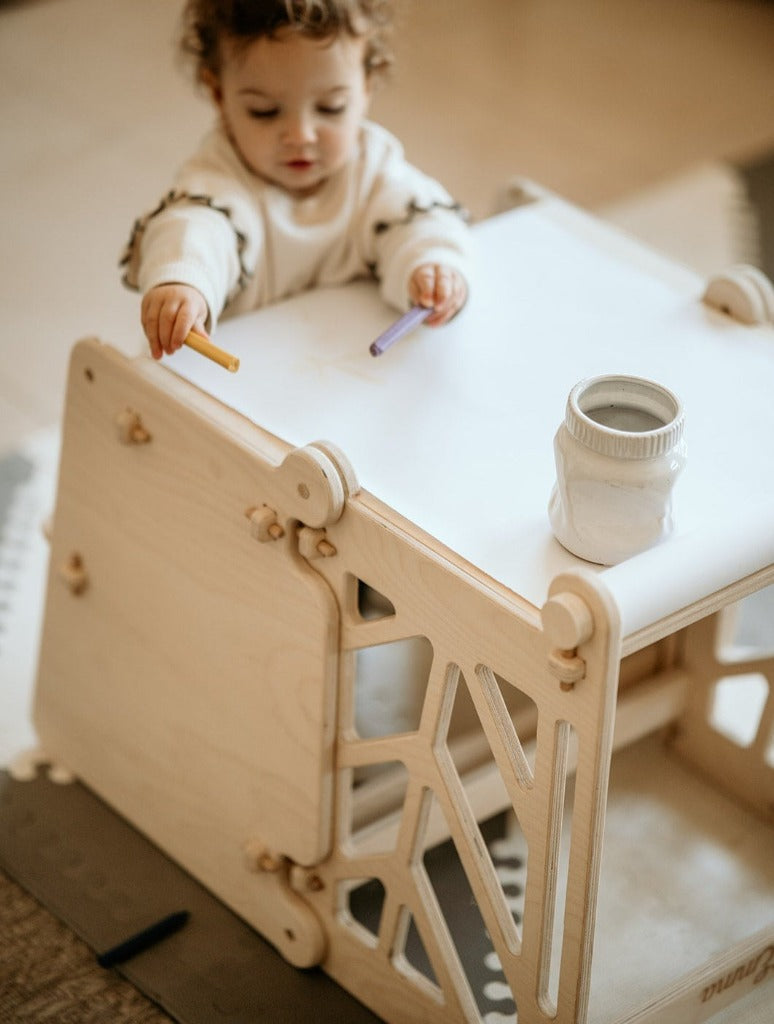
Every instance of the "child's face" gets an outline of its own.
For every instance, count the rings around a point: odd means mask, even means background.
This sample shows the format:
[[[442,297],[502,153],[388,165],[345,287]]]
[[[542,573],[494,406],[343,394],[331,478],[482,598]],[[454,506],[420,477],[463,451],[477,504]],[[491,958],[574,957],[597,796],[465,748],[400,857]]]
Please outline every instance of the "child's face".
[[[261,37],[241,49],[226,43],[220,81],[211,87],[231,138],[244,162],[259,176],[297,195],[310,194],[354,156],[359,127],[368,107],[369,93],[363,62],[365,42],[343,33],[332,40],[317,40],[295,33],[286,33],[274,39]]]

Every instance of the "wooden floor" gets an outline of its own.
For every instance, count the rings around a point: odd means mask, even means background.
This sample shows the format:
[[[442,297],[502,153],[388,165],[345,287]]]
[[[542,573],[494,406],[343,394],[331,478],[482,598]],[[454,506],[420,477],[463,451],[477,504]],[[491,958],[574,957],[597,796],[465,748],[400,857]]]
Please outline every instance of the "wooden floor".
[[[438,177],[478,218],[491,213],[497,193],[513,175],[527,176],[583,206],[595,208],[709,160],[752,157],[774,147],[774,3],[752,0],[400,0],[394,80],[376,99],[372,113],[404,139],[410,158]],[[0,3],[0,181],[0,243],[2,327],[0,334],[0,449],[7,448],[35,427],[54,422],[60,413],[68,351],[76,338],[94,333],[126,350],[141,347],[137,297],[122,290],[116,263],[134,217],[153,205],[167,187],[171,173],[207,127],[212,113],[174,61],[173,42],[180,0],[6,0]]]

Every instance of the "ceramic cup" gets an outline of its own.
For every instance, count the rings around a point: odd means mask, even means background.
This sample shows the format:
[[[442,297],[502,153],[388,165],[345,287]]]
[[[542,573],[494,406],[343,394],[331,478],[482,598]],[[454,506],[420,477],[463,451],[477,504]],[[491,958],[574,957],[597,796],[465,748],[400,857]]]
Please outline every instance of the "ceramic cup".
[[[681,403],[673,393],[656,382],[637,377],[610,375],[580,381],[569,394],[564,420],[553,439],[557,478],[549,503],[549,517],[555,537],[572,553],[595,563],[613,565],[662,541],[672,530],[672,488],[685,463],[684,418]]]

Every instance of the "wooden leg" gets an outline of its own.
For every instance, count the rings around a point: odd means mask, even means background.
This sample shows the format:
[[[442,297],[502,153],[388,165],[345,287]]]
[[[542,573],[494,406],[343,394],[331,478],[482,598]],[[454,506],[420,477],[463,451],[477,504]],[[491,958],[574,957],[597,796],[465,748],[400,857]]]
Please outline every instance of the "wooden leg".
[[[771,823],[774,819],[774,656],[737,649],[722,642],[728,639],[721,612],[693,624],[685,630],[683,659],[690,681],[687,702],[674,734],[674,749],[726,791],[742,801]],[[761,699],[749,710],[754,719],[747,721],[746,735],[735,734],[734,728],[725,728],[717,713],[719,688],[738,689],[743,699],[745,685],[752,679]]]

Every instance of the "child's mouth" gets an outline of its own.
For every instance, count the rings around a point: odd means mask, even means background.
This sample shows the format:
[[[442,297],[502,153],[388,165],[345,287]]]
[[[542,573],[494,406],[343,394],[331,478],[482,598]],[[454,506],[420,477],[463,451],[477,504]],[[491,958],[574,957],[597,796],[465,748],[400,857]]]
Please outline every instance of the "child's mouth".
[[[300,171],[308,170],[312,167],[314,162],[311,160],[298,159],[287,162],[287,165],[290,169]]]

